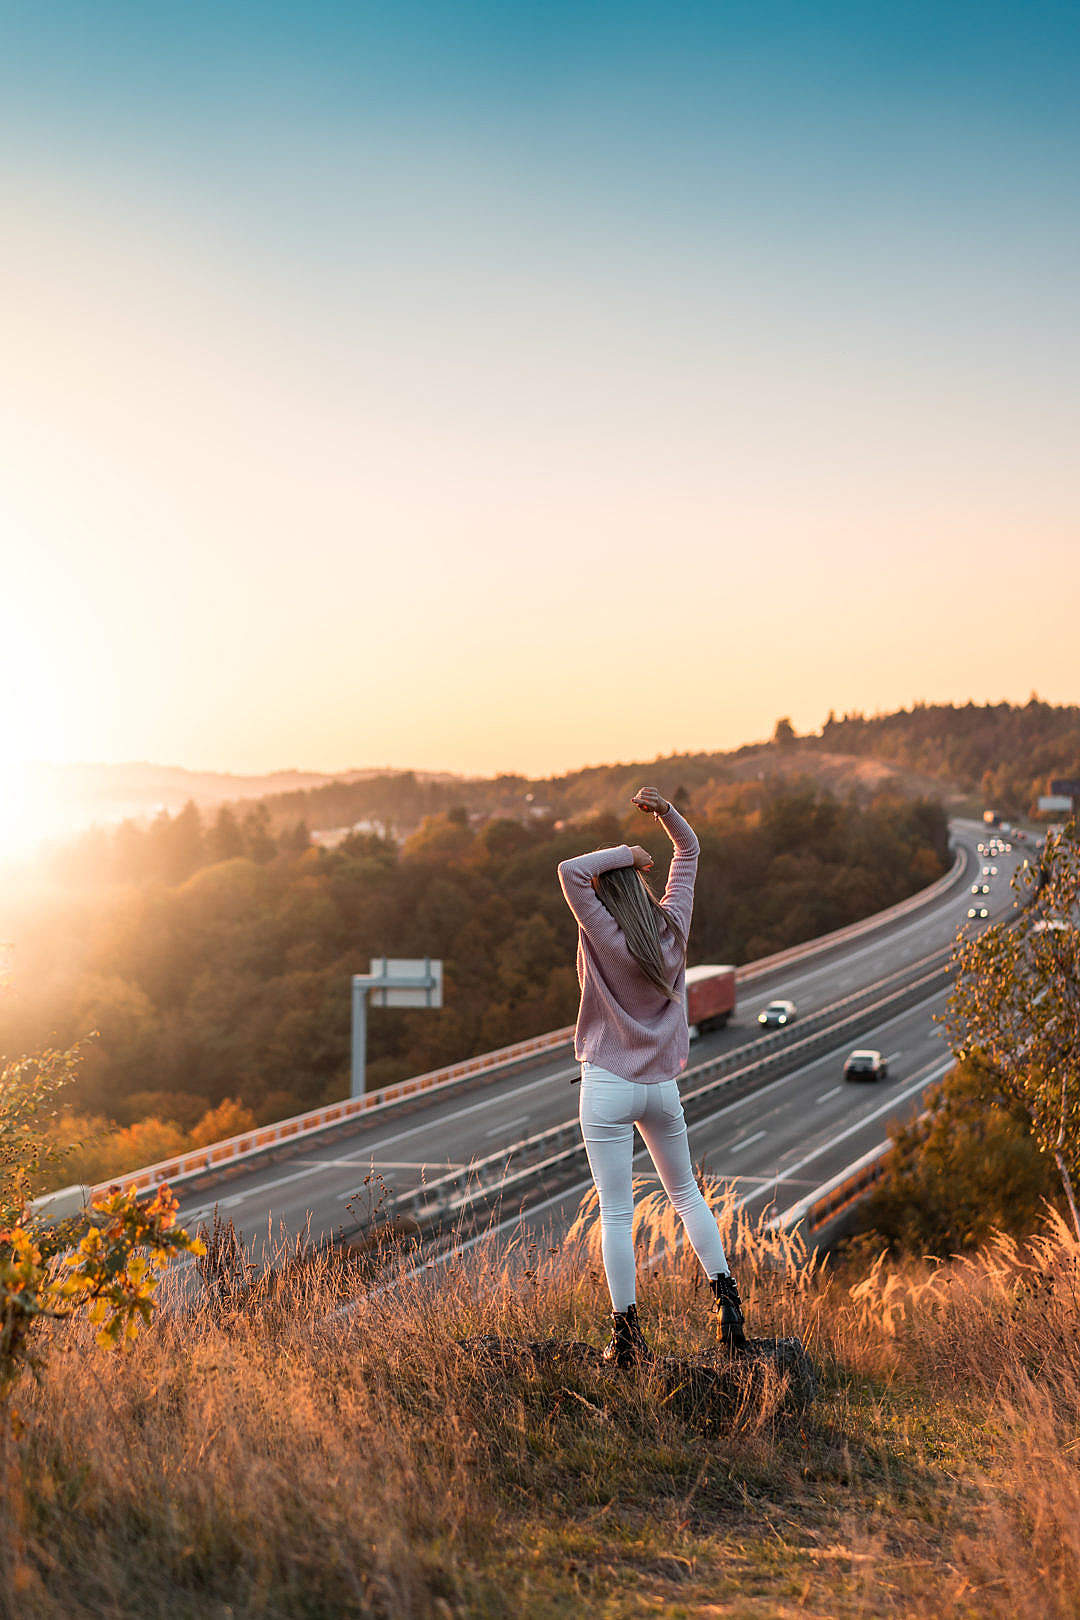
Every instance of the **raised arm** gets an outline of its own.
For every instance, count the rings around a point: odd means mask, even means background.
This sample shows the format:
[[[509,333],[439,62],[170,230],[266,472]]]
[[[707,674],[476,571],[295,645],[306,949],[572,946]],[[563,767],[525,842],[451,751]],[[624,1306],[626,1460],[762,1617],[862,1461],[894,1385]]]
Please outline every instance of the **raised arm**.
[[[617,932],[619,928],[598,898],[592,886],[592,879],[604,872],[621,867],[634,865],[634,852],[629,846],[622,845],[611,848],[598,850],[565,860],[558,865],[559,881],[565,898],[581,927],[590,932],[598,929],[605,933],[609,931],[608,925]]]
[[[681,928],[685,939],[689,933],[700,847],[698,840],[691,827],[673,806],[669,803],[667,812],[657,817],[672,841],[674,850],[662,904],[673,913]]]
[[[688,935],[692,913],[694,891],[700,846],[692,828],[656,788],[647,787],[639,790],[632,800],[644,813],[652,813],[665,829],[674,844],[674,852],[662,904],[671,911],[682,929],[684,938]]]

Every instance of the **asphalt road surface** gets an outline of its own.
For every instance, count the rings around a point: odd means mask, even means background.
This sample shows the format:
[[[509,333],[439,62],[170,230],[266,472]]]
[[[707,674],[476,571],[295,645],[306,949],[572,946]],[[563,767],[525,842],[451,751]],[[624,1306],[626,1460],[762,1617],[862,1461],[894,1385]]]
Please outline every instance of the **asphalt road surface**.
[[[248,1240],[281,1228],[323,1238],[350,1224],[349,1201],[366,1197],[365,1178],[376,1178],[391,1191],[402,1191],[576,1116],[578,1097],[571,1052],[566,1046],[458,1099],[444,1097],[403,1115],[357,1121],[355,1130],[181,1200],[181,1222],[190,1227],[217,1207]],[[841,1070],[850,1041],[691,1126],[692,1153],[711,1172],[731,1179],[752,1210],[786,1207],[885,1139],[889,1119],[918,1111],[925,1088],[948,1067],[948,1054],[932,1016],[945,1008],[941,993],[859,1038],[858,1046],[879,1047],[889,1059],[889,1079],[878,1083],[844,1083]],[[757,1011],[780,994],[795,1001],[802,1016],[839,999],[948,945],[960,927],[986,926],[967,922],[971,882],[986,881],[991,920],[1012,907],[1009,877],[1024,856],[1024,845],[989,864],[974,852],[985,831],[974,822],[953,824],[954,843],[968,853],[963,882],[923,909],[744,987],[733,1024],[692,1044],[689,1067],[758,1036]],[[528,1222],[558,1229],[573,1212],[588,1183],[585,1179],[546,1200],[541,1191],[529,1211]],[[643,1152],[634,1169],[643,1174],[652,1167]],[[996,865],[998,874],[981,877],[984,864]],[[521,1225],[517,1213],[505,1224]]]

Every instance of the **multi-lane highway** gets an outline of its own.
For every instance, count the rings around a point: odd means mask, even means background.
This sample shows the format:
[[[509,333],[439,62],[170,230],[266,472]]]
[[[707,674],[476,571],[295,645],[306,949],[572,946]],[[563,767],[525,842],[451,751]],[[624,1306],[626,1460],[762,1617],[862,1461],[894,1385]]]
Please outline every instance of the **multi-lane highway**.
[[[347,1206],[371,1174],[399,1192],[575,1117],[578,1095],[571,1052],[564,1046],[466,1095],[436,1098],[405,1114],[360,1119],[348,1133],[299,1149],[295,1157],[239,1173],[219,1186],[182,1198],[181,1219],[189,1226],[217,1206],[248,1237],[267,1232],[268,1222],[322,1238],[352,1223]],[[721,1105],[691,1126],[694,1158],[735,1183],[751,1208],[786,1207],[886,1138],[889,1119],[917,1110],[925,1087],[942,1074],[948,1057],[932,1015],[944,1009],[944,995],[939,993],[860,1037],[814,1058],[740,1100]],[[921,960],[948,944],[966,921],[973,881],[988,881],[990,919],[1011,908],[1010,875],[1024,855],[1021,848],[988,864],[975,851],[984,829],[961,821],[953,826],[954,844],[965,852],[965,868],[956,885],[924,907],[743,986],[735,1019],[728,1029],[693,1043],[689,1069],[722,1051],[751,1042],[758,1034],[757,1013],[767,1001],[781,995],[795,1000],[801,1017]],[[852,1044],[877,1047],[890,1059],[888,1081],[858,1085],[842,1081],[842,1062]],[[584,1182],[546,1198],[538,1193],[528,1217],[557,1224],[576,1207]],[[981,876],[985,864],[997,866],[997,875]]]

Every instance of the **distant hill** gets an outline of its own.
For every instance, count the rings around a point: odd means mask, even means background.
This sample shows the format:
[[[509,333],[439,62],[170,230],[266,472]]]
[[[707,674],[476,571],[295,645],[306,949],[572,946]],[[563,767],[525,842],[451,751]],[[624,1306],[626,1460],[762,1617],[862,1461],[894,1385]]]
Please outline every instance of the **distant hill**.
[[[164,810],[173,816],[191,801],[205,812],[221,805],[260,800],[290,792],[304,792],[327,783],[353,784],[378,776],[407,774],[357,768],[337,775],[288,769],[260,775],[195,770],[147,762],[62,764],[32,763],[23,768],[23,789],[30,803],[38,808],[42,836],[63,836],[94,824],[112,825],[128,819],[143,823]]]
[[[829,791],[865,806],[884,794],[901,798],[958,798],[962,795],[932,777],[883,761],[820,749],[813,740],[798,740],[791,746],[756,745],[731,753],[672,754],[649,761],[592,766],[560,776],[541,778],[507,775],[490,778],[420,777],[409,772],[375,775],[348,782],[339,780],[265,797],[272,825],[281,831],[301,820],[314,832],[372,822],[393,827],[400,837],[415,831],[425,817],[459,809],[477,818],[504,817],[520,821],[562,821],[624,811],[630,795],[645,782],[654,782],[683,805],[713,814],[730,804],[744,809],[784,788],[802,785],[810,791]]]
[[[1080,777],[1080,707],[1048,705],[1033,695],[1026,705],[918,705],[909,710],[868,718],[861,715],[829,716],[815,744],[819,749],[875,759],[909,771],[922,773],[961,792],[978,793],[1000,810],[1011,815],[1027,814],[1051,777]]]
[[[338,774],[284,770],[259,776],[203,771],[145,763],[32,766],[42,803],[63,804],[68,828],[130,819],[145,821],[164,809],[173,815],[191,800],[203,811],[261,800],[277,830],[303,821],[311,831],[345,828],[359,822],[377,822],[408,835],[428,816],[459,807],[478,817],[561,820],[620,810],[636,787],[651,779],[678,799],[713,812],[732,796],[744,805],[755,790],[798,782],[867,804],[877,796],[940,797],[949,806],[978,794],[1006,815],[1026,815],[1050,776],[1080,776],[1080,707],[1047,705],[1034,697],[1025,705],[925,705],[878,716],[830,714],[820,732],[799,738],[781,726],[778,741],[746,745],[734,751],[673,754],[645,761],[590,766],[558,776],[534,778],[508,773],[486,779],[412,770],[359,768]]]

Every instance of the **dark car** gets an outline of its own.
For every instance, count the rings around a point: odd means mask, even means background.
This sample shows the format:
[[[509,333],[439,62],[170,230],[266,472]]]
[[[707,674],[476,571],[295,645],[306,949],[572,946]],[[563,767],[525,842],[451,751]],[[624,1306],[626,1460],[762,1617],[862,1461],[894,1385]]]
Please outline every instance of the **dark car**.
[[[860,1080],[877,1081],[888,1077],[887,1062],[881,1052],[873,1049],[857,1049],[850,1054],[844,1064],[843,1075],[845,1080]]]
[[[988,908],[984,905],[977,904],[968,908],[967,916],[969,920],[987,918],[988,916]]]

